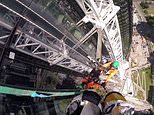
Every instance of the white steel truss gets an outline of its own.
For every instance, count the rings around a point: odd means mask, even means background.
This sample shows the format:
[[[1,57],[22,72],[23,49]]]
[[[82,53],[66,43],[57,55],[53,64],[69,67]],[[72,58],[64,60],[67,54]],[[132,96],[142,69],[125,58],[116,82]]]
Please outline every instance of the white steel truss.
[[[52,66],[52,64],[56,64],[79,72],[90,69],[92,66],[89,60],[85,57],[75,50],[76,49],[81,45],[91,36],[95,33],[97,32],[98,34],[100,43],[97,44],[102,44],[103,41],[108,50],[111,57],[112,58],[122,62],[123,58],[122,49],[121,39],[120,34],[119,27],[116,14],[118,12],[119,8],[120,7],[115,6],[111,0],[77,0],[78,3],[84,12],[86,16],[76,25],[81,25],[83,22],[88,23],[86,22],[90,22],[95,26],[72,48],[64,43],[64,41],[60,40],[40,26],[36,23],[31,20],[30,20],[25,16],[7,6],[7,4],[0,3],[1,6],[4,7],[17,16],[21,17],[22,18],[27,22],[24,26],[24,27],[17,31],[18,36],[15,42],[13,47],[21,51],[29,54],[33,56],[44,60],[49,62]],[[4,26],[8,28],[12,28],[12,26],[0,20],[3,24]],[[36,15],[44,21],[48,23],[50,23],[49,22],[33,11],[35,15]],[[37,35],[34,31],[36,28],[42,31],[38,34]],[[100,50],[97,50],[97,55],[98,53],[100,57]],[[9,16],[11,16],[12,20],[13,21],[14,21],[13,17],[10,13]],[[62,38],[68,37],[65,35]],[[28,10],[32,10],[29,7]],[[7,36],[3,36],[2,39],[5,37]],[[100,45],[100,49],[101,47],[103,45]],[[22,5],[26,8],[23,4]]]
[[[76,24],[80,26],[83,22],[85,23],[90,22],[92,23],[94,27],[89,31],[88,35],[90,35],[94,34],[94,30],[100,30],[96,32],[98,33],[98,48],[100,49],[101,47],[102,42],[104,43],[108,51],[111,58],[120,62],[121,64],[123,61],[123,56],[122,47],[121,36],[120,32],[119,25],[116,13],[118,12],[120,8],[119,7],[114,5],[112,0],[76,0],[76,1],[79,5],[85,14],[85,15],[82,20],[81,20]],[[76,48],[78,47],[85,42],[88,38],[86,36],[81,40],[80,40],[74,48]],[[96,58],[101,58],[100,51],[100,50],[97,50],[96,54]]]
[[[15,42],[13,43],[11,47],[17,50],[32,56],[48,62],[51,64],[49,65],[55,65],[55,64],[66,68],[80,73],[84,71],[87,71],[92,68],[92,65],[90,60],[82,55],[78,52],[66,44],[64,43],[63,39],[59,39],[54,36],[34,23],[30,21],[25,17],[22,16],[16,12],[4,5],[3,6],[0,2],[0,5],[6,8],[12,12],[16,14],[16,16],[20,16],[22,18],[27,21],[22,28],[18,28],[15,34],[16,38]],[[13,27],[14,26],[10,24],[3,20],[3,18],[1,18],[0,21],[1,26],[9,30],[10,31]],[[2,36],[0,36],[0,43],[5,44],[4,40],[6,40],[9,36],[10,33],[6,33],[5,31],[6,34]],[[40,30],[39,34],[37,34],[36,35],[35,30]],[[66,38],[65,34],[62,38]]]
[[[18,36],[14,45],[15,48],[23,52],[29,53],[34,56],[38,57],[43,60],[47,61],[51,64],[49,65],[54,65],[54,64],[70,69],[74,71],[81,72],[82,72],[91,68],[92,67],[88,66],[88,61],[86,64],[81,62],[80,61],[80,60],[75,59],[70,55],[81,56],[79,57],[83,58],[83,56],[74,50],[73,50],[62,41],[64,40],[57,40],[53,38],[49,35],[46,33],[42,31],[37,35],[35,35],[34,28],[36,27],[28,23],[27,23],[23,29],[23,30]],[[71,53],[69,52],[70,50],[71,52]],[[28,25],[28,29],[27,27]]]

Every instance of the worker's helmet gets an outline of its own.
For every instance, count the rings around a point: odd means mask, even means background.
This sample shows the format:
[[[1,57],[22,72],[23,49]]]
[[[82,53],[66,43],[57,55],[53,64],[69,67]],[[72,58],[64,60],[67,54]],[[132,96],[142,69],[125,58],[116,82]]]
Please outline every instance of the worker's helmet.
[[[105,114],[118,115],[132,115],[134,112],[134,107],[133,105],[128,103],[124,96],[118,92],[112,91],[114,92],[110,92],[105,96],[104,101],[104,106],[103,111]]]
[[[113,67],[117,69],[119,66],[120,65],[118,61],[114,61],[112,65]]]

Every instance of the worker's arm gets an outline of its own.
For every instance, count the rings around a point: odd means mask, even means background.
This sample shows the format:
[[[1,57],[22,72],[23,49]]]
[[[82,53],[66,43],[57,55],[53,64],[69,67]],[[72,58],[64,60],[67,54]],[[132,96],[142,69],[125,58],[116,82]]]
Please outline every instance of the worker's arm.
[[[96,92],[90,91],[84,91],[82,95],[80,95],[73,99],[73,100],[69,105],[67,109],[67,115],[100,115],[100,114],[102,110],[100,103],[101,98]]]
[[[101,115],[101,113],[100,108],[96,105],[90,102],[88,102],[83,108],[80,115]]]
[[[80,115],[100,115],[101,111],[102,107],[101,109],[98,105],[100,104],[101,97],[95,92],[91,91],[86,91],[84,92],[83,93],[82,100],[87,101],[87,102],[84,106],[82,110]]]
[[[108,63],[102,65],[102,68],[107,68],[111,66],[112,62],[108,62]]]

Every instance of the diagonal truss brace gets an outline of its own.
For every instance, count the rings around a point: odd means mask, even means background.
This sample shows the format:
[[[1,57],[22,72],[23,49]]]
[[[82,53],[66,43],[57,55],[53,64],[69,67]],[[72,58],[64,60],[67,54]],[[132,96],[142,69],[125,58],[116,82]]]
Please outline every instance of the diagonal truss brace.
[[[18,31],[18,37],[17,37],[13,47],[25,53],[27,53],[41,59],[45,61],[47,61],[51,64],[50,65],[58,64],[57,65],[70,69],[74,71],[80,72],[85,71],[89,69],[90,69],[90,67],[70,57],[68,53],[70,53],[67,51],[70,51],[69,47],[66,46],[63,40],[59,41],[59,42],[55,40],[51,41],[51,36],[42,31],[37,35],[34,34],[34,28],[29,26],[34,26],[27,23],[28,25],[26,25],[25,26],[26,28],[23,27],[22,30]],[[68,65],[64,64],[66,61],[67,60]],[[30,28],[27,30],[27,26]],[[39,36],[40,35],[42,36]]]
[[[7,6],[6,4],[0,3],[1,6],[7,9],[14,14],[24,19],[26,22],[22,28],[18,28],[17,32],[15,33],[17,37],[15,42],[13,43],[11,47],[15,48],[15,49],[25,53],[34,57],[36,57],[45,61],[48,61],[51,65],[56,64],[72,70],[75,71],[80,72],[88,70],[92,68],[91,62],[89,61],[87,57],[84,56],[77,51],[66,44],[63,45],[62,41],[46,30],[40,26],[39,25],[23,15]],[[8,23],[5,23],[5,21],[0,21],[4,27],[10,30],[12,27],[13,26]],[[66,59],[69,59],[69,65],[61,65],[60,61],[65,62]],[[36,15],[44,21],[48,22],[42,17],[34,11],[33,10],[35,16]],[[39,33],[35,33],[34,30],[36,29],[42,31]],[[68,37],[64,34],[62,35],[64,35],[62,38]],[[27,10],[31,10],[33,9],[29,9]]]
[[[102,36],[102,41],[105,45],[108,50],[109,54],[112,59],[117,60],[122,63],[123,61],[123,56],[121,38],[119,26],[118,20],[116,14],[119,10],[120,9],[119,7],[114,5],[112,0],[76,0],[76,1],[79,5],[85,14],[85,15],[82,20],[81,20],[76,24],[80,26],[84,21],[84,23],[91,22],[96,29],[99,29],[99,31],[97,31],[99,38],[97,39],[100,39],[101,32],[102,34],[103,32],[104,36]],[[78,43],[76,43],[80,45],[76,46],[77,47],[78,47],[84,43],[87,39],[87,37],[83,37],[86,39],[84,39]],[[97,52],[95,53],[100,55],[98,56],[96,54],[96,57],[100,57],[101,59],[101,57],[99,52]],[[89,30],[92,32],[87,34],[92,35],[93,35],[93,31]],[[99,43],[98,46],[100,46]],[[98,51],[100,50],[96,50]]]

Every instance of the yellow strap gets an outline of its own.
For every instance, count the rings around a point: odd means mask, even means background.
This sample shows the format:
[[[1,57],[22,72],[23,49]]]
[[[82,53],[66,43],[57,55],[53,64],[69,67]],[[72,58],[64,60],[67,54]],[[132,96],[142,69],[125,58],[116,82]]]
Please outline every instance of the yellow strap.
[[[107,68],[111,66],[112,62],[108,62],[108,63],[102,65],[103,68]]]

